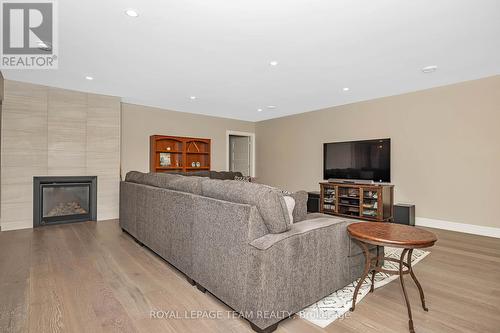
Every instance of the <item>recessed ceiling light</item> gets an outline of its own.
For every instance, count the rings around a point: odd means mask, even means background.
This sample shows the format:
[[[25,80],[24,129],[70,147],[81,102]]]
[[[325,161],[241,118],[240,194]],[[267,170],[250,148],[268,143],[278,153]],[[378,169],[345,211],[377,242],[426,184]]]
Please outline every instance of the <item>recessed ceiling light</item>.
[[[137,11],[133,9],[126,9],[125,12],[126,15],[130,17],[138,17],[139,15]]]
[[[258,108],[257,110],[258,112],[262,112],[264,110],[262,108]]]
[[[191,96],[189,98],[192,100],[194,100],[198,97],[194,96]]]
[[[267,108],[270,109],[274,109],[277,107],[273,105],[268,105]]]
[[[422,72],[425,73],[431,73],[436,71],[438,67],[435,65],[429,65],[431,66],[427,66],[423,68],[422,67]]]
[[[85,79],[91,81],[94,79],[92,76],[85,76]]]
[[[277,66],[278,64],[278,62],[276,61],[271,61],[269,64],[272,66]]]
[[[342,90],[345,92],[349,91],[351,89],[347,87],[344,87]]]

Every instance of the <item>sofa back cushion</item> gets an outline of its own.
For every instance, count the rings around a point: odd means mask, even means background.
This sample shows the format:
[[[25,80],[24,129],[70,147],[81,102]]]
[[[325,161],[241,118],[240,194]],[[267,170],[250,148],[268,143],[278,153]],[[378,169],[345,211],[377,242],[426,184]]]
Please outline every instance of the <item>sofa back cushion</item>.
[[[242,175],[242,173],[240,172],[224,171],[210,171],[210,176],[208,176],[212,179],[229,180],[234,180],[235,176],[237,176],[241,177]]]
[[[200,171],[196,171],[184,172],[183,175],[188,176],[192,176],[205,177],[209,178],[210,176],[210,171],[206,170],[202,170]]]
[[[198,171],[192,171],[188,172],[178,171],[173,171],[167,173],[169,174],[173,174],[185,176],[191,176],[206,177],[210,177],[210,171],[206,170],[202,170]]]
[[[125,179],[125,181],[134,183],[143,184],[144,184],[146,173],[144,173],[137,171],[130,171],[126,174]]]
[[[270,233],[280,233],[290,229],[291,225],[286,204],[282,193],[272,188],[259,184],[229,180],[223,180],[207,179],[202,182],[202,195],[220,200],[256,206],[266,226]]]
[[[198,195],[202,195],[202,185],[201,187],[202,181],[207,178],[194,176],[189,177],[183,176],[179,176],[179,178],[175,179],[168,183],[167,188],[172,190],[190,193]]]
[[[143,184],[162,188],[169,188],[169,184],[173,181],[177,179],[182,178],[180,175],[176,175],[163,173],[147,173],[149,174],[145,174]]]
[[[201,195],[201,181],[207,178],[197,177],[186,177],[178,174],[162,173],[143,173],[135,171],[132,171],[126,174],[126,181],[162,188],[199,195]]]
[[[183,171],[175,172],[169,172],[169,174],[173,174],[187,176],[192,176],[205,177],[213,179],[223,179],[232,180],[237,176],[241,177],[243,173],[239,172],[225,171],[217,171],[199,170],[201,171],[197,171],[181,172]]]

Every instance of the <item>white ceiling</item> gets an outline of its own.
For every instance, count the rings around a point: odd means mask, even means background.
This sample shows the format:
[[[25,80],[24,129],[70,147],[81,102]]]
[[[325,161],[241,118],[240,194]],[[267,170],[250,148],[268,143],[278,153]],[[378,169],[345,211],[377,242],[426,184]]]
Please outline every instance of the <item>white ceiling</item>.
[[[63,0],[59,3],[59,70],[4,70],[4,76],[8,79],[92,92],[121,96],[125,102],[156,106],[172,110],[256,121],[379,97],[393,95],[492,75],[500,74],[500,1],[493,0],[253,0]],[[421,68],[430,65],[440,66],[434,74],[422,74]],[[128,8],[134,8],[140,13],[138,18],[127,17],[123,11]],[[280,63],[275,67],[268,65],[273,59]],[[95,77],[93,81],[84,80],[87,75]],[[275,105],[276,109],[266,109],[267,105]]]

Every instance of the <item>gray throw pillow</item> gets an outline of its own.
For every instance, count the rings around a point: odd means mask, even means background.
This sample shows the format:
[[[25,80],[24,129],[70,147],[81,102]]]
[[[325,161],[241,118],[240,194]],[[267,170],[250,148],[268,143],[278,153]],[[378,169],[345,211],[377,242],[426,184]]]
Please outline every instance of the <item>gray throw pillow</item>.
[[[272,186],[266,185],[262,185],[274,189],[279,192],[283,194],[283,196],[288,196],[292,197],[295,201],[295,206],[293,212],[293,223],[299,222],[305,220],[307,215],[307,207],[308,193],[305,191],[290,192],[286,190],[283,190]]]

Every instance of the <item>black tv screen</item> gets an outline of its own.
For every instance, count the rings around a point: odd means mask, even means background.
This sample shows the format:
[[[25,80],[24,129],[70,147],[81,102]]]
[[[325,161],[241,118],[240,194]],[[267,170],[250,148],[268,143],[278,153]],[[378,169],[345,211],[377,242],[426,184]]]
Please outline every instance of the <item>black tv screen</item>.
[[[324,180],[333,178],[337,179],[366,180],[372,180],[376,182],[390,182],[390,139],[375,139],[377,140],[354,141],[348,142],[324,143]]]

